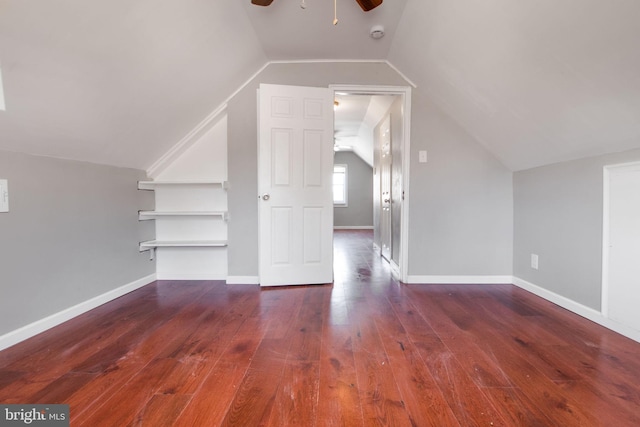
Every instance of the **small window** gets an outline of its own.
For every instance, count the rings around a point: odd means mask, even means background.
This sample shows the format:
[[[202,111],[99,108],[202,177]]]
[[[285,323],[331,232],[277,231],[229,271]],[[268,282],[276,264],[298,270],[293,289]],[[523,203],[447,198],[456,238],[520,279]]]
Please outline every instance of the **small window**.
[[[347,165],[342,165],[337,164],[334,165],[333,180],[333,197],[334,205],[345,206],[347,205]]]

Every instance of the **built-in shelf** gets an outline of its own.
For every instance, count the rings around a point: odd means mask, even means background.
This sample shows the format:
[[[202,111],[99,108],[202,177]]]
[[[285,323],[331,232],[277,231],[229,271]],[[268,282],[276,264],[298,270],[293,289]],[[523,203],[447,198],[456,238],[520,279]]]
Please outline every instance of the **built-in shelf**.
[[[149,249],[153,249],[161,247],[223,247],[227,246],[227,240],[186,240],[168,241],[152,240],[148,241],[140,242],[140,249],[141,251]]]
[[[198,180],[175,180],[170,181],[168,180],[166,181],[138,181],[138,190],[153,190],[158,187],[165,186],[217,186],[227,190],[227,181],[220,181]]]
[[[217,258],[226,256],[227,240],[213,240],[219,238],[226,238],[226,224],[221,224],[219,220],[227,221],[226,202],[227,181],[199,180],[160,180],[156,181],[138,181],[138,190],[156,191],[156,210],[138,210],[138,220],[156,220],[156,239],[139,242],[139,251],[148,251],[151,261],[155,258],[157,250],[168,254],[169,265],[176,256],[179,260],[178,251],[170,251],[169,248],[203,248],[197,251],[180,251],[195,260],[196,264],[204,262],[209,265],[212,256]],[[206,210],[220,208],[224,210]]]
[[[160,217],[191,217],[195,216],[212,217],[219,217],[225,220],[227,219],[227,212],[221,211],[139,211],[139,220],[147,220],[154,219]]]

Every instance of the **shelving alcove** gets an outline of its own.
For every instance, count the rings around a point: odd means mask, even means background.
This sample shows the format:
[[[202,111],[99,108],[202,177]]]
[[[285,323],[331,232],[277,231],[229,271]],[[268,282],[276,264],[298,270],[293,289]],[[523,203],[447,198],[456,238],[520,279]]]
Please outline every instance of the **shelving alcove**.
[[[228,218],[226,208],[226,199],[227,181],[197,180],[165,181],[161,180],[153,181],[138,181],[138,190],[155,191],[156,205],[155,210],[142,210],[137,213],[140,221],[151,220],[156,220],[156,236],[154,240],[143,241],[139,243],[139,251],[149,251],[151,260],[155,257],[155,251],[159,248],[223,248],[227,246],[226,233],[226,222]]]

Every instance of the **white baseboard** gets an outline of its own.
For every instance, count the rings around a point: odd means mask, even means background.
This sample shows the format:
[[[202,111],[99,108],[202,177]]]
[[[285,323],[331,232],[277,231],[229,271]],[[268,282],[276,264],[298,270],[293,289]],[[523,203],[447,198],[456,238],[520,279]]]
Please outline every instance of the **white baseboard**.
[[[372,226],[333,226],[334,230],[372,230],[375,228]]]
[[[226,283],[229,284],[256,284],[256,285],[260,283],[259,278],[258,276],[228,276],[226,279]]]
[[[97,307],[144,286],[156,280],[156,274],[152,274],[112,290],[54,314],[10,332],[0,336],[0,350],[7,348],[67,321]]]
[[[555,293],[539,286],[517,277],[513,277],[513,284],[570,311],[635,341],[640,342],[640,331],[636,330],[606,317],[599,311],[583,305],[570,299]]]
[[[228,277],[224,274],[215,273],[195,273],[173,272],[158,272],[157,275],[157,280],[207,280],[216,281],[220,280],[223,281]]]
[[[507,275],[477,276],[473,275],[409,275],[406,283],[411,284],[513,284],[513,276]]]

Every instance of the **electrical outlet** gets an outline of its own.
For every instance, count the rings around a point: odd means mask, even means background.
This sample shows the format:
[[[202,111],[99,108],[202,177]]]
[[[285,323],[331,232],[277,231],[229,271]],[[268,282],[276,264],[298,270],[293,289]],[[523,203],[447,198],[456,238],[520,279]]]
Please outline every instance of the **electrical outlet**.
[[[9,212],[8,186],[8,181],[5,179],[0,179],[0,212]]]
[[[531,254],[531,268],[538,270],[539,266],[539,258],[537,254]]]

